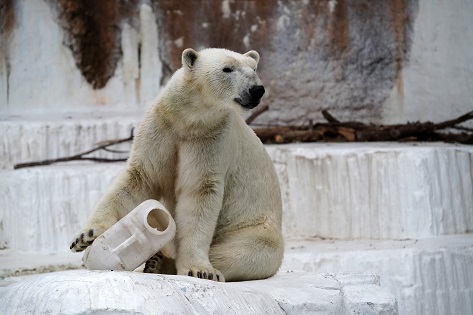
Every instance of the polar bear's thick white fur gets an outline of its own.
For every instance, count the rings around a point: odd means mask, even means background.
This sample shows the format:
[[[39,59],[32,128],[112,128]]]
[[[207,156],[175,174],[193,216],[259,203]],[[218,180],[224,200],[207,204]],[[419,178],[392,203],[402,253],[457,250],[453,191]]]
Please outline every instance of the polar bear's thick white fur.
[[[281,232],[281,199],[278,179],[273,165],[261,142],[240,116],[242,110],[256,107],[265,91],[256,72],[259,55],[255,50],[242,54],[223,49],[211,48],[198,52],[187,48],[182,55],[182,66],[171,78],[146,114],[137,132],[126,168],[121,172],[108,192],[96,206],[84,228],[74,240],[71,246],[71,251],[83,251],[97,237],[146,199],[156,199],[161,201],[171,213],[176,222],[177,232],[173,242],[166,245],[161,251],[177,274],[222,281],[233,281],[268,278],[276,273],[283,258],[283,240]]]

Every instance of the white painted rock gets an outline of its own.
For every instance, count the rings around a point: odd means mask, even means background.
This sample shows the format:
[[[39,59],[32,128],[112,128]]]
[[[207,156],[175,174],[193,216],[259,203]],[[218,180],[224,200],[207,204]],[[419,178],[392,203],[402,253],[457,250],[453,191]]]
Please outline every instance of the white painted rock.
[[[389,239],[426,238],[439,235],[460,234],[473,230],[473,214],[472,210],[473,198],[473,150],[472,146],[438,143],[311,143],[271,146],[266,147],[276,167],[281,185],[284,215],[283,222],[283,231],[286,238],[318,237],[347,240],[352,239]]]
[[[339,275],[304,273],[289,273],[264,280],[233,283],[221,283],[181,276],[169,276],[131,272],[121,272],[76,270],[44,274],[30,277],[0,289],[0,314],[102,314],[109,313],[132,314],[275,314],[355,314],[361,310],[365,314],[397,314],[397,303],[393,296],[385,292],[379,285],[379,279],[375,276],[363,274],[343,274]]]
[[[6,209],[6,211],[0,211],[0,235],[0,248],[4,248],[34,252],[46,251],[51,252],[69,251],[70,243],[76,232],[82,228],[90,211],[107,189],[120,170],[124,167],[124,163],[108,163],[104,164],[88,163],[69,163],[69,164],[4,171],[0,170],[0,209]]]
[[[369,271],[380,276],[382,287],[393,294],[397,299],[399,313],[408,315],[415,314],[441,315],[446,314],[470,314],[473,309],[473,233],[462,235],[441,236],[433,238],[414,240],[367,240],[345,241],[322,240],[314,241],[286,241],[286,247],[285,258],[281,267],[281,271],[310,272],[352,272]]]

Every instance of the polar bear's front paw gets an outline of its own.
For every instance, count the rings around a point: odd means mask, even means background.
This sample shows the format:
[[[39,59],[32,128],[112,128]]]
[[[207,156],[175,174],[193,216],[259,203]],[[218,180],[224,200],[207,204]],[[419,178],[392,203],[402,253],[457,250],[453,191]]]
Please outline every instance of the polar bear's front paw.
[[[204,279],[212,280],[220,282],[225,282],[225,280],[223,274],[218,270],[211,267],[207,268],[198,267],[196,266],[197,267],[186,268],[182,268],[178,270],[177,274],[179,275],[183,275]]]
[[[93,242],[97,237],[103,233],[97,229],[91,228],[89,228],[84,230],[84,231],[77,235],[70,246],[71,251],[74,252],[80,252],[84,250],[93,243]]]

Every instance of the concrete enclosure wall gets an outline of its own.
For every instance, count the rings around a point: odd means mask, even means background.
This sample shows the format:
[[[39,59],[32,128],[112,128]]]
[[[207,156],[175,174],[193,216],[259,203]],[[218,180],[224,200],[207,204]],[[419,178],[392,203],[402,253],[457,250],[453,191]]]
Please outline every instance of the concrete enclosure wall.
[[[473,36],[468,35],[473,28],[473,1],[465,0],[300,0],[237,1],[233,0],[173,1],[169,0],[94,1],[56,0],[2,0],[0,5],[0,112],[2,116],[36,114],[44,111],[61,113],[109,111],[113,110],[140,111],[146,108],[172,73],[180,66],[180,55],[184,48],[224,47],[241,52],[256,48],[262,56],[259,72],[268,92],[263,102],[271,106],[271,110],[258,118],[258,123],[289,124],[321,119],[320,110],[328,107],[336,117],[389,123],[419,120],[443,120],[471,110],[473,97]]]

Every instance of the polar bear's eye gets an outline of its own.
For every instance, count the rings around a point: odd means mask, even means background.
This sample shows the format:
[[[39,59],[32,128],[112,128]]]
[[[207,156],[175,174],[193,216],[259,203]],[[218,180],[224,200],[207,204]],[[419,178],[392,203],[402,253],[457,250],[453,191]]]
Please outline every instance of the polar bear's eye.
[[[233,71],[233,69],[228,67],[224,67],[226,68],[223,68],[223,72],[228,73],[234,72]]]

